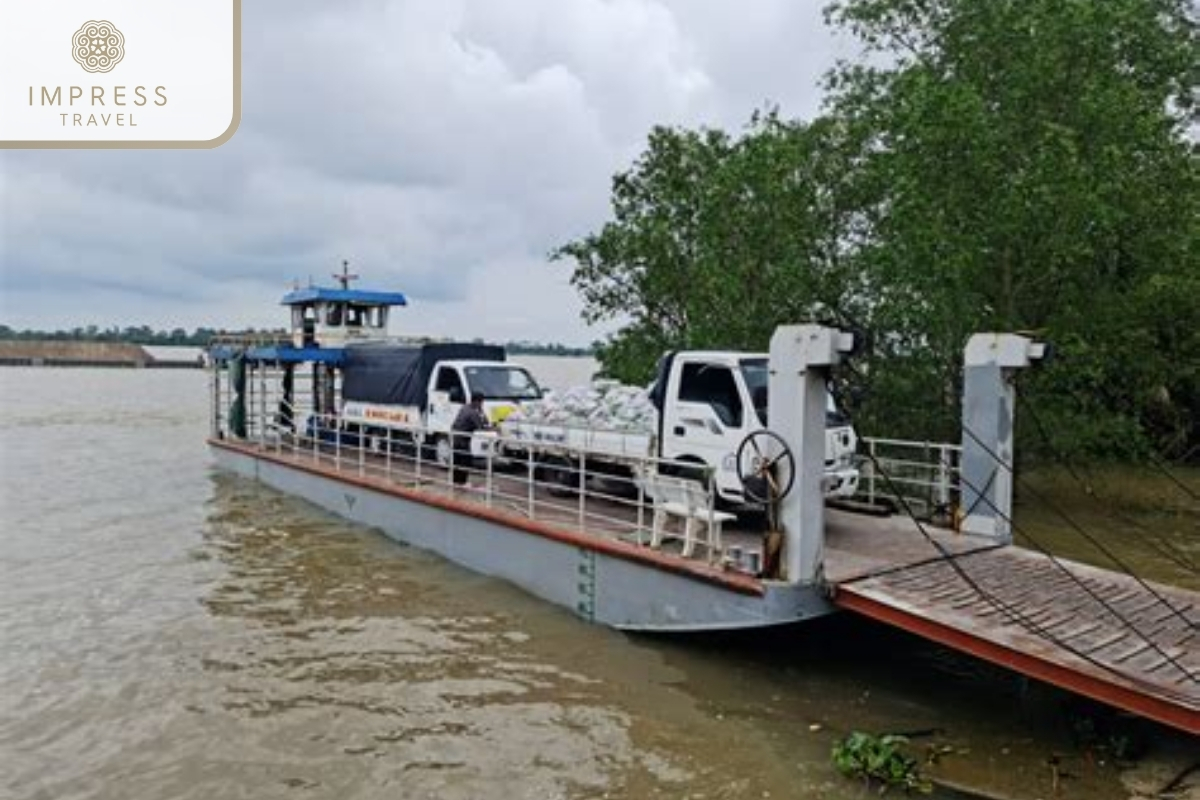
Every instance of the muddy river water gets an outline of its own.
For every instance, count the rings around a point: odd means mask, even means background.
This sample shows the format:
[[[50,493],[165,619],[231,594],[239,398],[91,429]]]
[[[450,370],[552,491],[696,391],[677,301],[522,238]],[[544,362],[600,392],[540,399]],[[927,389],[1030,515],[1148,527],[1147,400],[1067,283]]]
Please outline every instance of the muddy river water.
[[[1153,727],[1138,730],[1146,753],[1134,767],[1116,762],[1108,746],[1081,743],[1065,696],[866,622],[844,616],[772,635],[664,639],[630,636],[593,626],[516,590],[339,520],[304,502],[215,471],[206,450],[207,378],[202,372],[9,368],[0,372],[0,463],[3,469],[0,545],[0,797],[5,798],[523,798],[850,798],[875,796],[831,767],[831,743],[850,730],[910,732],[916,754],[945,749],[931,772],[953,783],[1007,797],[1123,798],[1167,783],[1194,759],[1196,743]],[[1176,535],[1178,547],[1195,547],[1185,524]]]

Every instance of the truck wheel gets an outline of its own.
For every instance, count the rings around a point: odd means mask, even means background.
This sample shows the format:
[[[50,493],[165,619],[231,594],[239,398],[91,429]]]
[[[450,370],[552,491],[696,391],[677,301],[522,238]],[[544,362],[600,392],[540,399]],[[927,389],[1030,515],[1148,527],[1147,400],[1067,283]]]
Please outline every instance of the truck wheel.
[[[575,497],[579,490],[579,477],[578,470],[570,467],[565,459],[553,458],[543,463],[542,474],[548,493],[556,497]]]

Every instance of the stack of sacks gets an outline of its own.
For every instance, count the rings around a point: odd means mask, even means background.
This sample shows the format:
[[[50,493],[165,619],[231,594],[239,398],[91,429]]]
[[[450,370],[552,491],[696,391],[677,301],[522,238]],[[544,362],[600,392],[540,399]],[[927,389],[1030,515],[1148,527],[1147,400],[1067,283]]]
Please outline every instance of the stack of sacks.
[[[507,420],[541,424],[643,433],[653,432],[656,424],[656,412],[645,389],[623,385],[615,381],[602,380],[585,387],[574,387],[561,392],[549,392],[539,401],[525,404],[507,416]]]

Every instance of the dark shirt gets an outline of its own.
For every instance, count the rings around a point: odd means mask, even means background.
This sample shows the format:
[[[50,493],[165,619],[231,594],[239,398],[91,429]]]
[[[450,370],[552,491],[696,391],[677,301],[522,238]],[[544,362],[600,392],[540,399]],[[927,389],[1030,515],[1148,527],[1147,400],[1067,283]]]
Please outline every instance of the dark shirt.
[[[478,430],[489,428],[490,424],[486,416],[481,409],[477,409],[473,406],[468,404],[461,409],[452,425],[452,431],[462,433],[472,433]]]

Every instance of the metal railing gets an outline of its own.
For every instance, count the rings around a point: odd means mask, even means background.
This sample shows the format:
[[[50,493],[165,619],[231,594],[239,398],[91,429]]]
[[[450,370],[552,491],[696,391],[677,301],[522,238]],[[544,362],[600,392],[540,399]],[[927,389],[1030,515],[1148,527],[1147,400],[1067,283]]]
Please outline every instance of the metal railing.
[[[694,524],[712,526],[717,502],[714,473],[696,464],[655,457],[652,436],[646,436],[646,450],[631,451],[632,436],[622,436],[620,447],[594,430],[555,425],[564,441],[538,441],[523,436],[486,433],[487,447],[460,465],[470,484],[466,489],[454,486],[452,472],[434,456],[434,443],[444,435],[419,425],[378,427],[313,412],[314,376],[309,370],[294,369],[291,402],[286,402],[279,379],[283,371],[276,365],[253,361],[247,368],[243,391],[246,436],[239,439],[279,453],[305,457],[332,467],[417,488],[462,495],[464,499],[519,514],[531,520],[548,521],[647,545],[660,504],[648,492],[653,474],[682,475],[697,481],[705,489],[707,502]],[[952,518],[959,499],[960,445],[866,437],[860,440],[858,491],[854,498],[872,505],[908,506],[927,519]],[[229,411],[234,395],[227,372],[218,367],[212,372],[212,434],[232,438]],[[720,541],[709,541],[705,550],[710,561],[726,558]],[[670,525],[679,527],[684,521],[675,516]],[[522,430],[519,422],[508,430]]]
[[[207,346],[208,350],[220,347],[226,347],[234,349],[241,349],[259,347],[269,347],[290,344],[292,340],[292,334],[285,332],[270,332],[225,334],[215,334],[210,340]]]
[[[265,421],[282,415],[284,394],[282,386],[283,367],[270,362],[248,361],[245,365],[244,383],[242,393],[246,416],[247,438],[256,441],[262,440],[265,432]],[[209,376],[210,412],[210,428],[213,435],[230,432],[230,415],[235,393],[229,363],[210,364]],[[296,365],[292,369],[292,395],[294,402],[289,409],[296,418],[311,411],[315,376],[311,367]]]
[[[480,435],[451,437],[451,465],[438,460],[434,443],[445,436],[418,425],[381,428],[350,423],[335,415],[312,413],[274,396],[268,403],[262,394],[247,400],[247,437],[235,440],[258,446],[266,451],[330,468],[337,473],[371,479],[472,503],[536,521],[560,525],[584,533],[649,548],[656,523],[668,539],[684,542],[679,555],[690,558],[699,546],[698,557],[714,563],[727,561],[716,515],[716,483],[711,472],[698,473],[697,464],[641,455],[625,455],[616,469],[607,450],[541,451],[526,440],[502,437],[491,431]],[[651,494],[653,483],[646,478],[656,474],[678,474],[694,479],[702,488],[705,505],[691,513],[694,546],[689,546],[683,532],[689,529],[687,517],[667,513]],[[725,562],[729,568],[738,569],[741,563]],[[289,427],[281,422],[289,416],[293,424]]]
[[[947,443],[865,437],[860,440],[860,447],[868,453],[858,455],[859,481],[856,498],[872,505],[907,503],[917,513],[927,518],[952,517],[960,497],[960,471],[961,445]]]

